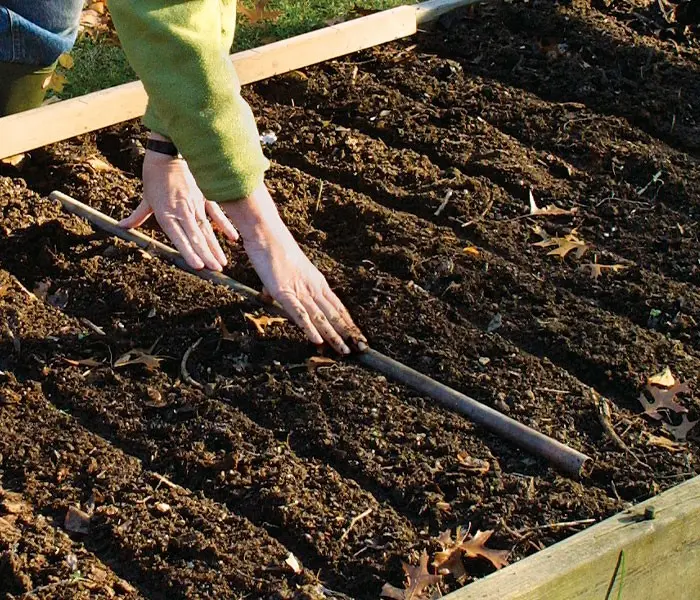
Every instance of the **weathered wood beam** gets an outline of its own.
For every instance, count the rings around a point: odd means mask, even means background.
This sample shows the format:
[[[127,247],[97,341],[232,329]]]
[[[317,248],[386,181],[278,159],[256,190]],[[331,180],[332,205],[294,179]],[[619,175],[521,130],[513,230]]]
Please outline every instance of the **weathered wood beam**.
[[[621,598],[633,600],[657,600],[665,598],[676,600],[697,600],[700,595],[700,476],[692,479],[523,560],[448,595],[444,600],[613,600],[617,598],[620,584],[622,588]]]
[[[416,5],[399,7],[359,18],[254,49],[236,53],[231,56],[242,84],[247,84],[279,74],[325,61],[414,34],[417,30],[417,25],[438,17],[446,11],[476,0],[432,0]],[[39,147],[142,116],[146,110],[147,97],[141,82],[133,82],[5,117],[0,119],[0,159],[32,150]]]

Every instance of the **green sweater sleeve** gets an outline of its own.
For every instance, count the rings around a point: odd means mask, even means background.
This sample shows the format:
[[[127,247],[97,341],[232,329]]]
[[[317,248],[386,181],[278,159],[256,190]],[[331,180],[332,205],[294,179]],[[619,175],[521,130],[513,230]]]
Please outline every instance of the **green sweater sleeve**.
[[[200,188],[207,199],[219,202],[236,200],[248,195],[262,184],[265,172],[269,164],[262,151],[257,128],[251,109],[240,94],[240,86],[235,70],[228,57],[235,25],[235,0],[110,0],[109,8],[127,57],[143,83],[149,97],[149,105],[145,120],[147,126],[171,138],[185,158]]]

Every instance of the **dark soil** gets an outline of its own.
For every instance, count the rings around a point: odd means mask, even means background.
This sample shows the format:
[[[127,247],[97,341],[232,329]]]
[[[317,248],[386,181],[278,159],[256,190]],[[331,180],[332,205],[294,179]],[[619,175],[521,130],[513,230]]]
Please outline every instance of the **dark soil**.
[[[511,550],[514,561],[582,529],[542,525],[604,518],[698,473],[698,433],[674,452],[652,444],[649,435],[664,436],[659,424],[643,417],[637,398],[646,377],[668,366],[695,391],[700,370],[700,103],[700,48],[693,27],[667,21],[657,2],[626,2],[514,3],[453,13],[417,37],[271,80],[246,91],[263,131],[276,131],[269,184],[291,228],[347,304],[375,348],[592,456],[593,473],[576,482],[461,417],[349,360],[309,372],[305,362],[315,352],[289,324],[258,335],[242,314],[260,310],[231,292],[205,283],[100,232],[60,210],[46,195],[57,188],[117,218],[126,214],[140,199],[139,158],[132,142],[144,132],[134,123],[36,151],[20,172],[6,168],[0,186],[0,597],[91,598],[324,598],[340,592],[355,598],[378,598],[383,583],[402,584],[401,562],[436,549],[435,535],[458,525],[495,530],[490,545]],[[583,257],[558,259],[537,246],[536,224],[551,236],[576,233],[591,246]],[[158,368],[112,367],[115,359],[133,348],[151,348],[163,360]],[[257,287],[257,281],[240,248],[229,245],[232,277]],[[63,522],[70,505],[91,513],[88,533],[66,533]],[[627,449],[607,436],[597,414],[598,393],[611,400],[613,426]],[[530,192],[538,204],[578,210],[573,216],[528,217]],[[593,279],[586,263],[627,266]],[[694,420],[700,411],[697,393],[681,398]],[[201,338],[186,364],[194,382],[182,379],[180,359]],[[490,572],[488,563],[469,561],[470,578]],[[299,575],[284,562],[291,551],[306,568]],[[112,166],[106,169],[87,162],[96,156]],[[447,577],[442,593],[460,587]],[[354,516],[370,512],[347,531]]]

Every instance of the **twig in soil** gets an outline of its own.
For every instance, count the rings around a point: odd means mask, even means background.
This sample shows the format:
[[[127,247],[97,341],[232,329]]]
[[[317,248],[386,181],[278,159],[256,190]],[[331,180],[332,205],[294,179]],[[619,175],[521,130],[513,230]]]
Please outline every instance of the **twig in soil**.
[[[89,320],[84,317],[79,320],[94,332],[101,336],[106,336],[106,334],[104,330],[100,327],[93,323]]]
[[[319,188],[315,210],[316,213],[320,211],[322,199],[322,194],[324,186],[324,182],[325,181],[321,180]]]
[[[637,191],[637,196],[642,196],[648,189],[652,185],[660,181],[662,186],[664,185],[664,181],[660,179],[664,171],[660,170],[653,175],[651,180],[644,186]]]
[[[181,374],[184,381],[189,384],[195,387],[200,389],[203,387],[202,384],[192,378],[187,369],[187,362],[191,353],[196,349],[201,342],[203,338],[200,338],[186,350],[181,361]]]
[[[374,511],[371,507],[362,513],[354,517],[351,521],[349,525],[338,540],[339,543],[343,541],[349,534],[353,528],[359,521],[368,516]]]
[[[593,394],[596,396],[596,404],[599,420],[605,432],[615,444],[617,446],[625,452],[630,452],[628,447],[615,431],[611,421],[612,413],[609,401],[605,398],[597,394]]]
[[[171,489],[180,491],[186,495],[191,495],[190,491],[177,484],[174,483],[164,476],[158,473],[152,472],[151,475],[159,481],[158,485],[156,487],[156,491],[161,484],[162,484]]]
[[[439,216],[446,207],[454,193],[452,189],[448,189],[438,209],[434,212],[434,216]]]
[[[532,531],[525,535],[520,534],[519,532],[509,527],[502,518],[501,524],[505,531],[517,540],[517,541],[527,543],[531,548],[537,552],[541,549],[535,542],[529,539],[529,536]]]

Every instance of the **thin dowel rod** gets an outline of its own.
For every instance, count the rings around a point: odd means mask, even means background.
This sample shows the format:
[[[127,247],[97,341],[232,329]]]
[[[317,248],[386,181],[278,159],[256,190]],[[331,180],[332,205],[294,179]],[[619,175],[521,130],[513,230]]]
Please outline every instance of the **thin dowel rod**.
[[[561,471],[573,477],[580,476],[591,459],[584,454],[517,421],[373,349],[368,349],[357,356],[360,363],[379,372],[432,398],[448,408],[466,416],[471,420],[535,455],[544,458]],[[172,262],[182,269],[206,280],[226,286],[247,298],[262,303],[261,296],[256,290],[242,284],[223,274],[206,269],[198,270],[189,267],[181,254],[174,249],[136,230],[127,230],[119,227],[114,219],[58,191],[53,191],[49,197],[59,201],[68,212],[86,219],[99,228],[127,241],[131,241],[150,253],[158,255]],[[282,307],[266,305],[267,309],[282,314]]]

